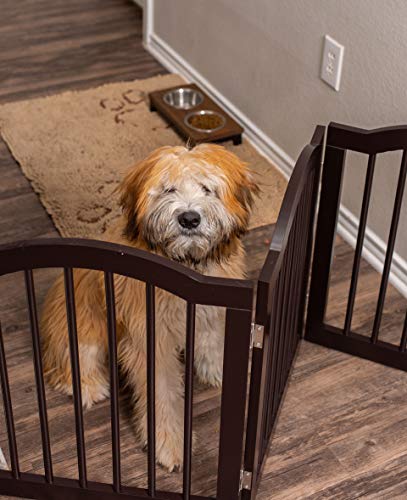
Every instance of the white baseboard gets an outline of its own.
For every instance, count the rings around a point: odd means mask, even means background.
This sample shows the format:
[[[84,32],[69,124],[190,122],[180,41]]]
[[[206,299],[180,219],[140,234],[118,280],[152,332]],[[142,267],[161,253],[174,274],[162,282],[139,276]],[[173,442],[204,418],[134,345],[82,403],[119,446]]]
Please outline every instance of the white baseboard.
[[[154,0],[143,0],[143,45],[146,50],[149,50],[150,41],[150,37],[154,30]]]
[[[289,178],[296,162],[247,116],[223,95],[201,74],[154,32],[152,21],[149,21],[149,30],[145,37],[145,47],[165,68],[174,73],[178,73],[188,81],[192,81],[201,86],[210,97],[227,111],[245,130],[244,136],[254,146],[257,151],[271,161],[285,176]],[[366,228],[363,256],[377,271],[382,272],[386,251],[386,245],[371,229]],[[359,222],[358,218],[341,204],[337,228],[338,234],[354,248],[356,243]],[[407,262],[395,252],[389,279],[392,285],[407,297]],[[153,0],[149,0],[151,5],[150,20],[152,16]]]
[[[0,470],[8,470],[8,465],[3,452],[1,448],[0,449]]]

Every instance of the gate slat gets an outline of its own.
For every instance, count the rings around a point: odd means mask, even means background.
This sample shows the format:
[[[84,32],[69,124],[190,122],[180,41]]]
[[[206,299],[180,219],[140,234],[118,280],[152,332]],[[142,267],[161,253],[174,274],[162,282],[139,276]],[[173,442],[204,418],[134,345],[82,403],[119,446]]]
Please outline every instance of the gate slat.
[[[10,390],[4,344],[1,323],[0,325],[0,374],[4,407],[4,411],[6,422],[9,446],[9,450],[12,474],[15,479],[20,479],[20,474],[19,463],[14,421]]]
[[[147,443],[148,475],[148,493],[150,497],[155,496],[156,492],[156,423],[155,400],[155,346],[156,342],[155,321],[155,288],[153,285],[146,283],[146,331],[147,353],[147,427],[148,439]]]
[[[285,384],[290,366],[290,351],[292,327],[293,298],[293,283],[294,273],[295,239],[297,227],[297,219],[298,211],[294,220],[293,227],[289,249],[289,256],[288,261],[286,264],[288,267],[287,294],[285,298],[286,308],[284,342],[284,361],[282,374],[282,380],[281,391],[284,391]]]
[[[314,208],[316,204],[316,199],[318,190],[319,166],[318,170],[314,170],[311,175],[304,205],[303,221],[301,223],[301,231],[299,241],[306,241],[306,245],[302,246],[300,261],[300,267],[299,276],[300,282],[298,285],[298,305],[296,313],[297,336],[296,341],[297,346],[303,334],[303,329],[305,313],[305,306],[307,298],[310,266],[313,243],[314,227]]]
[[[64,268],[65,291],[70,350],[71,364],[71,370],[73,393],[77,447],[78,469],[80,487],[87,488],[87,477],[83,414],[82,402],[80,370],[78,347],[75,300],[74,292],[73,273],[72,268]]]
[[[367,221],[368,211],[372,188],[376,158],[376,154],[369,156],[363,196],[357,240],[353,264],[350,289],[348,299],[344,327],[344,335],[349,335],[350,332],[356,293],[359,272]]]
[[[291,312],[291,329],[290,348],[289,346],[290,354],[289,367],[290,367],[296,350],[298,338],[298,315],[300,303],[301,282],[302,272],[301,274],[303,260],[305,253],[306,245],[301,245],[300,242],[305,241],[302,229],[305,222],[305,209],[307,200],[305,196],[303,202],[301,202],[300,209],[296,231],[297,238],[294,244],[295,247],[293,261],[293,306]]]
[[[272,305],[270,323],[270,328],[268,352],[266,366],[267,375],[266,379],[264,407],[262,420],[261,433],[264,443],[264,436],[268,433],[269,425],[272,415],[271,416],[274,399],[274,395],[273,388],[276,371],[275,373],[276,345],[275,333],[276,329],[275,325],[278,311],[277,305],[278,293],[278,281],[271,300]]]
[[[300,243],[307,241],[303,233],[303,229],[306,224],[305,215],[306,217],[307,199],[307,192],[304,192],[297,216],[297,223],[295,231],[296,237],[294,244],[293,267],[293,306],[291,312],[291,321],[290,355],[289,368],[291,365],[297,344],[298,334],[298,315],[300,303],[300,291],[301,293],[300,279],[302,276],[302,264],[306,249],[306,245]]]
[[[47,483],[53,483],[53,473],[50,442],[46,399],[41,352],[37,312],[33,274],[32,270],[25,270],[24,272],[31,331],[34,360],[34,367],[36,383],[39,414],[43,452],[44,470]]]
[[[185,396],[184,419],[184,436],[183,493],[183,500],[189,500],[191,493],[191,466],[192,444],[192,429],[193,407],[193,387],[194,365],[195,331],[195,321],[196,305],[188,302],[187,307],[186,334],[185,363]]]
[[[104,272],[105,284],[106,303],[107,317],[109,354],[110,391],[111,417],[112,451],[113,483],[114,491],[121,492],[121,467],[120,444],[120,429],[119,406],[119,376],[118,369],[117,346],[116,318],[115,307],[114,279],[112,272]]]
[[[309,187],[305,190],[302,196],[297,215],[296,239],[294,244],[295,248],[294,253],[294,306],[292,312],[292,330],[290,342],[290,366],[294,355],[298,341],[299,334],[298,327],[298,320],[301,301],[301,282],[303,265],[303,261],[305,257],[306,249],[306,245],[301,243],[307,241],[306,237],[305,228],[307,227],[308,207],[311,198],[310,193],[311,191]]]
[[[406,352],[407,344],[407,310],[406,313],[403,330],[402,336],[400,344],[400,351],[405,352]]]
[[[316,219],[316,213],[315,215],[319,189],[319,181],[322,162],[322,158],[321,161],[317,168],[312,172],[310,183],[310,205],[308,209],[309,218],[307,226],[304,223],[304,231],[307,231],[307,237],[308,239],[306,248],[304,249],[305,253],[304,262],[303,275],[300,294],[301,296],[299,308],[299,322],[298,329],[300,338],[304,335],[305,314],[308,297],[309,272],[311,269],[311,263],[314,244],[314,240],[315,230],[314,223]]]
[[[284,275],[283,308],[283,316],[281,332],[282,338],[281,363],[278,369],[279,374],[278,389],[278,399],[284,390],[286,367],[287,361],[286,356],[288,328],[288,318],[290,302],[289,295],[290,290],[291,266],[291,259],[293,251],[292,238],[290,238],[286,251],[286,257],[284,260]]]
[[[277,293],[277,315],[274,330],[274,339],[276,352],[275,369],[274,373],[272,390],[273,396],[273,400],[271,416],[271,421],[273,422],[278,408],[279,400],[278,386],[279,376],[278,378],[281,361],[279,361],[281,358],[282,332],[283,302],[284,304],[284,286],[283,273],[281,270],[276,287]]]
[[[394,205],[389,235],[385,260],[379,294],[371,337],[371,342],[376,343],[378,339],[383,310],[391,265],[397,233],[398,225],[400,216],[407,173],[407,150],[404,150],[401,164]]]

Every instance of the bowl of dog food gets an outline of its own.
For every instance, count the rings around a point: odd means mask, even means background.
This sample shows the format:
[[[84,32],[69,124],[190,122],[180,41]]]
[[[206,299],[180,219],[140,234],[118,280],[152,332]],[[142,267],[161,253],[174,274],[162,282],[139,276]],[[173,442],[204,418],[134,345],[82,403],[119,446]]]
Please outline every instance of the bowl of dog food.
[[[198,132],[207,133],[212,133],[222,129],[225,125],[226,121],[225,116],[218,112],[213,110],[201,110],[193,112],[187,114],[184,119],[184,122],[186,126]]]
[[[149,93],[150,111],[159,113],[163,119],[169,123],[180,135],[192,145],[204,142],[218,142],[232,140],[235,145],[241,144],[243,129],[232,117],[206,94],[204,90],[194,84],[184,84],[178,86],[154,91]]]
[[[204,98],[201,92],[192,88],[185,88],[181,87],[172,90],[163,95],[163,99],[165,103],[177,109],[189,110],[201,104]]]

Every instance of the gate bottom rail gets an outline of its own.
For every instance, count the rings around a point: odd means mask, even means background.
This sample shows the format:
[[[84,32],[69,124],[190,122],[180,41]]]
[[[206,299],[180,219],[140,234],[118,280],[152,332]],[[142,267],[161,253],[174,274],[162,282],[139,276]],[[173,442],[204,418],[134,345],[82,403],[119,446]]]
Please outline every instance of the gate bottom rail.
[[[157,491],[154,497],[149,496],[147,490],[139,488],[122,486],[121,493],[115,493],[113,485],[90,481],[89,480],[87,488],[82,488],[78,480],[66,478],[54,477],[53,482],[48,484],[44,476],[30,473],[21,473],[20,479],[16,480],[12,475],[11,471],[0,470],[0,491],[4,494],[12,496],[18,495],[21,497],[37,499],[49,498],[51,500],[78,500],[76,499],[115,500],[119,499],[128,500],[183,500],[184,496],[180,493]],[[191,495],[190,500],[215,500],[211,497],[206,497]]]

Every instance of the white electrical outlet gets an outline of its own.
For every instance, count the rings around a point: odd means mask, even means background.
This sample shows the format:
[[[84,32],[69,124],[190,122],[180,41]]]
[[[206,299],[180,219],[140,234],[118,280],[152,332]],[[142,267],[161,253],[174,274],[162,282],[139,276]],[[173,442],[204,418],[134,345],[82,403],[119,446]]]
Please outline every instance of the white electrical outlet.
[[[324,40],[324,45],[320,78],[337,91],[339,91],[343,63],[343,59],[345,47],[333,39],[329,35],[325,35]]]

